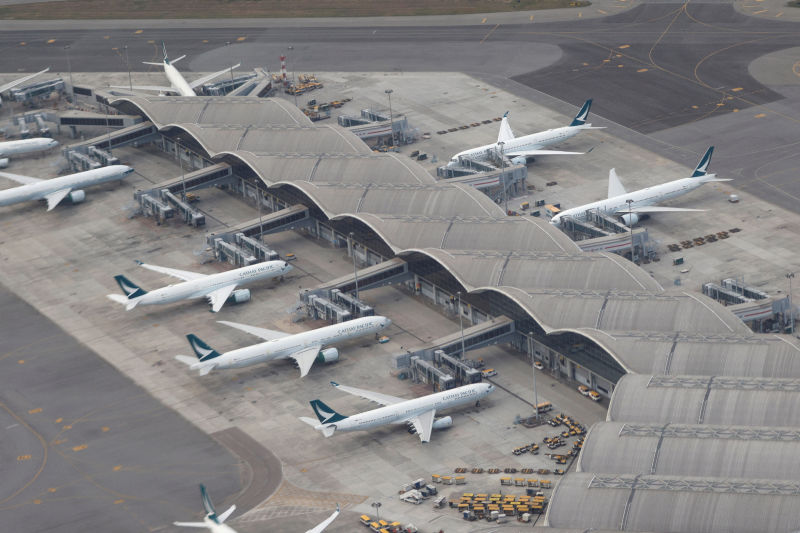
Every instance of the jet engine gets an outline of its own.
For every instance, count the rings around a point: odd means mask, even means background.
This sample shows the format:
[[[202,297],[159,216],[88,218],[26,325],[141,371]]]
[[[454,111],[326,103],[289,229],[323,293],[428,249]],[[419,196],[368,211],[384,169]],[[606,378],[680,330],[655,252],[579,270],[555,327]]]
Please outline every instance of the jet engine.
[[[447,416],[436,419],[433,423],[432,428],[437,430],[451,427],[453,425],[453,421],[451,416]]]
[[[81,190],[74,190],[69,193],[69,198],[72,204],[76,204],[80,203],[84,201],[86,196],[85,191]]]
[[[527,165],[527,158],[524,156],[519,156],[515,157],[510,160],[512,164],[519,165]]]
[[[619,217],[624,224],[629,227],[635,225],[640,219],[639,215],[635,213],[631,213],[629,214],[624,214]]]
[[[318,361],[325,363],[330,363],[335,362],[339,360],[339,351],[335,348],[330,348],[321,350],[317,358]]]
[[[0,159],[0,168],[7,168],[9,164],[9,158],[4,158]]]
[[[237,304],[242,303],[248,302],[251,298],[251,294],[249,289],[240,289],[238,290],[234,290],[229,298],[232,302]]]

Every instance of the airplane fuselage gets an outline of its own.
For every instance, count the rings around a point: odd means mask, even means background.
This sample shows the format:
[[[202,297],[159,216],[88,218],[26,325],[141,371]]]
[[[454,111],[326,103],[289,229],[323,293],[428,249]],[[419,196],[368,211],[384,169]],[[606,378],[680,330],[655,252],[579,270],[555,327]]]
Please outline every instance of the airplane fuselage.
[[[634,208],[653,205],[688,193],[707,182],[702,178],[683,178],[675,181],[649,187],[621,195],[566,210],[561,212],[552,218],[550,222],[555,225],[560,225],[562,217],[568,216],[580,220],[586,220],[586,211],[597,210],[603,213],[613,215],[618,213],[623,214],[628,210],[627,200],[633,200],[631,207]]]
[[[11,141],[0,142],[0,158],[7,158],[13,156],[21,155],[45,151],[56,147],[60,144],[53,139],[42,137],[37,138],[23,139]]]
[[[587,127],[582,125],[580,126],[568,126],[552,129],[537,133],[515,138],[505,142],[503,146],[502,153],[510,153],[528,150],[535,150],[564,141],[577,135],[583,129]],[[457,164],[459,157],[466,157],[472,160],[481,161],[487,161],[493,158],[500,157],[501,153],[500,147],[498,143],[494,143],[460,152],[451,158],[450,164]]]
[[[182,75],[172,64],[164,62],[163,66],[165,74],[173,89],[181,96],[196,96],[195,92]]]
[[[405,401],[357,414],[331,424],[321,424],[321,426],[334,425],[337,431],[353,431],[366,430],[383,425],[401,423],[432,410],[440,411],[446,409],[476,402],[488,395],[493,389],[493,385],[486,383],[478,383],[464,386]]]
[[[218,369],[240,368],[277,359],[288,358],[292,354],[317,345],[323,346],[330,346],[354,338],[379,332],[390,325],[391,321],[387,318],[379,316],[361,318],[296,334],[281,338],[241,348],[227,352],[212,360]]]
[[[285,261],[270,261],[206,276],[193,280],[177,283],[148,292],[138,298],[138,305],[154,305],[171,303],[186,299],[195,299],[204,297],[216,290],[234,283],[238,286],[257,281],[282,275],[289,271],[291,267]]]
[[[44,199],[48,194],[68,188],[74,190],[111,181],[120,180],[133,172],[133,168],[123,165],[112,165],[65,176],[45,180],[0,191],[0,206],[6,206],[25,201]]]

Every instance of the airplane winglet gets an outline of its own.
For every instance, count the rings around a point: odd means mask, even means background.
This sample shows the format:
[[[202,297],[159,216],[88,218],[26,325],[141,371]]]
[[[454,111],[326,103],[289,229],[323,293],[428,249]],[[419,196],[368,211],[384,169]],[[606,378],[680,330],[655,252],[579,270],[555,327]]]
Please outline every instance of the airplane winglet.
[[[331,381],[330,380],[330,384],[335,387],[339,387],[339,384],[337,382]]]
[[[142,261],[138,260],[134,260],[135,263],[140,266],[144,264]]]

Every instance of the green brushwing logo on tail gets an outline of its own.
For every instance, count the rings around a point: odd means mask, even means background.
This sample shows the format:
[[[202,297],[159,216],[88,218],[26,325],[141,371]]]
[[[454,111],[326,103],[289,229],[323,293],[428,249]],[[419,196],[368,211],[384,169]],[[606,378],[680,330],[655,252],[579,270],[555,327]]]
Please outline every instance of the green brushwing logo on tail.
[[[204,485],[200,484],[201,493],[203,506],[207,514],[207,517],[215,523],[220,525],[215,509],[206,489]]]
[[[570,125],[571,126],[580,126],[585,124],[588,118],[588,114],[592,103],[592,99],[588,99],[584,104]]]
[[[193,350],[200,361],[203,362],[219,357],[221,354],[209,346],[203,341],[193,334],[188,334],[187,338]]]
[[[713,153],[714,146],[710,146],[698,164],[691,177],[693,178],[707,176],[707,168],[710,163],[711,157]]]
[[[129,300],[143,295],[148,292],[142,289],[134,283],[122,275],[116,275],[115,279],[123,292]]]
[[[338,413],[318,399],[310,401],[311,405],[320,422],[324,424],[337,422],[348,418]]]

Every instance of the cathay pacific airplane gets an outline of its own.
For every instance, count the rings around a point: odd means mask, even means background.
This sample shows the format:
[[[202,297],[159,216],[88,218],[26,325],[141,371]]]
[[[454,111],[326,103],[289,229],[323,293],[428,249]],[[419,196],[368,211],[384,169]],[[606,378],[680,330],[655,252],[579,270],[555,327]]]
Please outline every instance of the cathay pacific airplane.
[[[655,204],[686,194],[706,183],[731,181],[731,179],[716,178],[715,174],[708,174],[707,169],[714,149],[712,145],[706,152],[690,177],[680,179],[628,193],[624,188],[616,174],[615,169],[611,169],[609,174],[608,199],[599,201],[562,211],[553,217],[550,222],[555,225],[561,225],[564,217],[570,217],[582,220],[586,219],[587,211],[596,210],[609,215],[616,216],[626,225],[631,226],[637,223],[642,215],[654,213],[704,211],[700,209],[655,206]]]
[[[250,289],[235,290],[237,286],[257,281],[285,275],[293,268],[284,261],[279,260],[255,264],[224,272],[209,275],[146,264],[136,260],[141,267],[183,280],[183,282],[168,286],[149,292],[144,290],[122,275],[116,275],[115,279],[125,295],[115,294],[106,295],[113,301],[125,305],[127,311],[139,305],[150,305],[165,304],[187,299],[208,298],[212,312],[218,312],[230,297],[236,304],[250,301]]]
[[[27,81],[47,72],[51,69],[49,67],[41,71],[18,78],[13,81],[7,83],[0,86],[0,95]],[[0,105],[2,102],[2,98],[0,98]]]
[[[174,525],[182,527],[199,528],[203,528],[207,529],[212,533],[237,533],[234,529],[224,523],[236,509],[236,505],[232,505],[228,510],[221,514],[217,515],[212,502],[204,486],[201,483],[200,487],[203,506],[206,512],[203,522],[174,522]],[[336,519],[340,512],[339,507],[337,503],[336,511],[324,521],[310,530],[305,533],[320,533],[331,523]]]
[[[442,429],[452,426],[452,419],[449,415],[435,420],[436,411],[471,403],[477,403],[495,389],[494,385],[487,383],[472,384],[409,400],[384,394],[331,383],[337,389],[366,399],[384,406],[351,416],[341,415],[318,399],[312,400],[311,405],[318,420],[300,416],[300,420],[322,432],[325,437],[330,437],[337,431],[351,431],[366,430],[386,424],[408,424],[413,432],[417,433],[422,442],[430,442],[432,429]]]
[[[40,137],[36,138],[31,138],[0,142],[0,168],[4,168],[7,165],[9,157],[46,151],[56,147],[60,144],[52,138]]]
[[[338,360],[340,352],[332,345],[354,338],[377,333],[390,325],[392,320],[381,316],[370,316],[356,319],[296,334],[290,334],[232,322],[220,321],[221,323],[262,338],[265,342],[229,351],[221,354],[192,334],[186,336],[197,357],[178,355],[176,359],[186,364],[193,370],[198,370],[201,375],[206,375],[213,369],[240,368],[274,360],[291,358],[297,363],[302,377],[306,376],[315,361],[330,363]]]
[[[64,198],[69,197],[73,204],[85,201],[85,193],[81,188],[116,180],[122,180],[134,171],[133,168],[123,165],[112,165],[86,171],[50,179],[43,179],[8,173],[0,172],[0,177],[8,179],[22,184],[21,186],[0,191],[0,207],[30,200],[46,200],[48,205],[47,211],[54,209]]]
[[[528,158],[532,158],[542,155],[578,155],[584,152],[557,151],[541,149],[547,146],[567,140],[584,130],[593,129],[604,129],[600,127],[594,127],[586,123],[592,102],[590,98],[584,104],[570,125],[520,137],[515,137],[508,122],[508,111],[504,114],[501,124],[497,142],[495,143],[463,151],[453,156],[447,166],[451,167],[460,166],[459,158],[463,157],[475,161],[487,161],[503,157],[515,164],[527,164]]]
[[[174,93],[183,96],[196,96],[195,89],[213,79],[214,79],[239,67],[240,63],[233,66],[217,72],[199,78],[190,83],[182,75],[173,65],[187,56],[183,55],[171,61],[168,57],[165,44],[162,41],[163,59],[161,63],[143,62],[144,64],[158,66],[162,66],[167,79],[170,83],[170,87],[158,86],[135,86],[129,87],[135,90],[156,91],[163,94]],[[111,86],[115,88],[126,89],[130,86]]]

